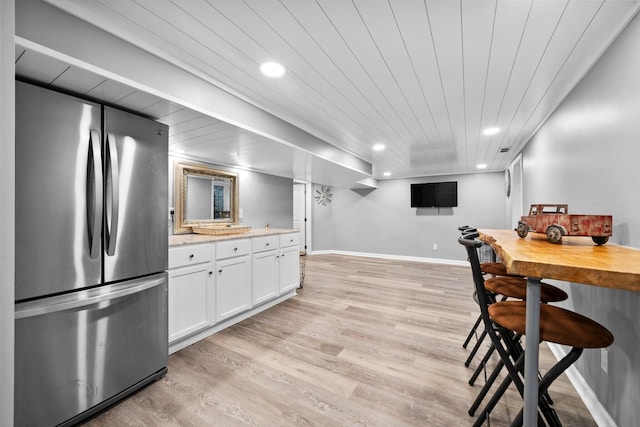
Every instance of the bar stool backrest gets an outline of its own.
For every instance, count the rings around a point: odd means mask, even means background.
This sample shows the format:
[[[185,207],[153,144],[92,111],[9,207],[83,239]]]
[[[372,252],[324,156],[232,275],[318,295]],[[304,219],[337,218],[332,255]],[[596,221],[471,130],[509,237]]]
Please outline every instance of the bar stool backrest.
[[[479,258],[477,250],[482,246],[482,242],[475,240],[477,236],[477,232],[469,234],[466,234],[458,239],[458,242],[464,246],[467,251],[469,260],[471,267],[473,280],[482,317],[485,324],[490,324],[491,322],[488,311],[488,306],[490,302],[487,296],[484,286],[484,277],[481,270]]]

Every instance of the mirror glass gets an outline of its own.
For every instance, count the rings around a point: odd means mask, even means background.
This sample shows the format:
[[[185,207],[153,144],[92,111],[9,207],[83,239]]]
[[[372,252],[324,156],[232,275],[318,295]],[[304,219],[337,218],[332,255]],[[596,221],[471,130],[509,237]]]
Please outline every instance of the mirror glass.
[[[220,224],[222,226],[238,224],[238,196],[237,175],[232,173],[209,168],[199,165],[177,162],[175,170],[175,186],[176,206],[174,228],[175,234],[192,232],[191,227],[195,226]]]

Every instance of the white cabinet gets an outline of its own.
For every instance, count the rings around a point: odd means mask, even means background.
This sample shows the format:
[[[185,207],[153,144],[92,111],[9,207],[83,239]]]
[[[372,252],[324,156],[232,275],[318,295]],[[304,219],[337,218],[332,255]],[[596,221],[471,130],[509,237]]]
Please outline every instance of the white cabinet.
[[[279,295],[279,253],[278,251],[279,241],[279,236],[266,236],[254,238],[252,246],[253,250],[252,267],[252,303],[254,307]]]
[[[250,263],[251,241],[248,239],[240,239],[231,241],[219,242],[216,252],[217,256],[216,267],[216,321],[220,321],[226,319],[244,311],[251,307],[251,276]]]
[[[280,236],[279,274],[279,293],[282,294],[297,288],[299,287],[300,273],[300,268],[299,264],[300,260],[299,255],[299,235],[297,234],[285,234]]]
[[[169,251],[169,264],[172,268],[168,272],[168,300],[169,342],[172,342],[209,326],[215,319],[215,303],[213,267],[212,261],[215,249],[214,244],[206,244],[202,245],[191,245],[183,247],[172,247]]]
[[[214,260],[215,244],[213,243],[207,243],[203,244],[195,244],[170,247],[168,259],[168,268],[173,269],[178,267],[182,267],[194,265]]]
[[[293,296],[299,284],[299,238],[297,233],[273,234],[227,239],[204,243],[182,244],[169,247],[169,344],[170,352],[176,351]]]
[[[299,248],[298,245],[280,249],[279,266],[279,282],[280,286],[279,291],[280,294],[290,291],[299,287],[300,272],[299,267]]]
[[[279,248],[283,248],[291,246],[299,246],[299,235],[300,234],[297,233],[293,234],[283,234],[279,236]]]

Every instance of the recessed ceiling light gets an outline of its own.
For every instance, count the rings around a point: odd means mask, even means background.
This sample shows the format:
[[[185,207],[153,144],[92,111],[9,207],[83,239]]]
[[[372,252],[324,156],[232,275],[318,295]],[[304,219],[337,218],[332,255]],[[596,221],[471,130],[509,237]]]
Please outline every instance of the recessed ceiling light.
[[[386,172],[385,171],[383,175],[387,177],[390,176],[391,176],[391,172],[387,172],[389,171]]]
[[[378,143],[380,144],[376,144],[371,148],[376,151],[381,151],[385,149],[386,148],[384,144]]]
[[[263,74],[269,77],[280,77],[285,74],[285,70],[284,66],[276,62],[265,62],[261,64],[260,69]]]
[[[477,164],[476,167],[478,169],[485,169],[487,168],[487,164]]]
[[[500,132],[500,128],[498,127],[492,127],[484,129],[482,133],[485,135],[492,135],[496,134]]]

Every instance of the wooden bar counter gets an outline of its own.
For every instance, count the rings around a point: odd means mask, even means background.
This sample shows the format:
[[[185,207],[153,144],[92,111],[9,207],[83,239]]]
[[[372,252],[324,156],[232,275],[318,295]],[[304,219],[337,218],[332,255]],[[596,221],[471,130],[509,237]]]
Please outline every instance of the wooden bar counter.
[[[491,245],[497,255],[503,259],[509,273],[533,277],[563,280],[570,282],[634,291],[640,291],[640,250],[615,244],[595,245],[589,237],[563,237],[559,244],[553,244],[547,241],[544,234],[531,233],[525,238],[519,238],[514,230],[480,230],[480,240]]]
[[[525,367],[524,426],[528,427],[537,425],[539,327],[540,308],[539,303],[541,279],[555,279],[575,283],[640,292],[640,250],[615,244],[596,245],[589,237],[562,237],[561,243],[553,244],[548,242],[544,234],[531,233],[525,238],[520,238],[514,230],[479,230],[481,240],[490,245],[506,265],[507,272],[527,277],[527,297]]]

